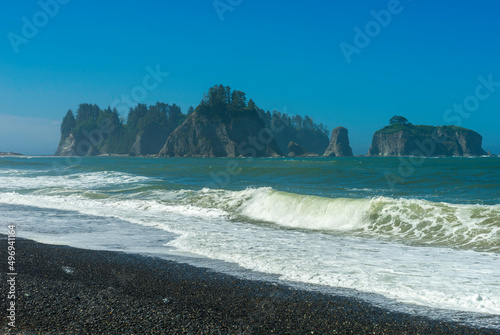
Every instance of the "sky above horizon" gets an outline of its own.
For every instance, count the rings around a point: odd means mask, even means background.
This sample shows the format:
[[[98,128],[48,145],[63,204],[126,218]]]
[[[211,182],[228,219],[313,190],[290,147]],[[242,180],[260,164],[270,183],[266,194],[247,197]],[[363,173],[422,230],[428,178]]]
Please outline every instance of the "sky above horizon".
[[[69,108],[75,111],[80,103],[92,103],[104,108],[113,104],[126,116],[126,105],[139,102],[150,104],[160,101],[179,104],[186,114],[188,106],[196,106],[211,86],[221,84],[243,91],[263,109],[310,116],[318,123],[325,123],[330,131],[337,126],[347,127],[354,154],[366,154],[374,132],[386,125],[393,115],[404,115],[412,124],[457,125],[475,130],[483,136],[483,148],[500,155],[500,34],[500,2],[488,1],[471,2],[416,0],[386,1],[289,1],[282,3],[257,0],[214,0],[119,1],[28,0],[20,2],[8,1],[0,15],[0,102],[0,151],[17,151],[26,154],[54,154],[58,143],[60,122]]]

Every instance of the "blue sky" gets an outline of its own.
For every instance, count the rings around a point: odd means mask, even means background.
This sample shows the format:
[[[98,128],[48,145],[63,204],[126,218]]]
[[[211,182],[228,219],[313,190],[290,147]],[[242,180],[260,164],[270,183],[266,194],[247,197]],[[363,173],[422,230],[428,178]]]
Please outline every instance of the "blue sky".
[[[348,127],[354,154],[365,154],[370,146],[373,133],[385,125],[393,115],[404,115],[411,123],[433,125],[456,124],[473,129],[483,135],[483,148],[500,154],[500,19],[500,3],[492,1],[462,2],[443,0],[438,3],[429,0],[373,1],[293,1],[233,0],[97,1],[58,0],[58,8],[54,7],[55,0],[6,2],[0,16],[0,151],[18,151],[28,154],[54,154],[59,138],[59,122],[69,108],[75,110],[80,102],[95,103],[104,108],[126,95],[132,95],[145,104],[160,101],[180,104],[185,113],[190,105],[196,106],[210,86],[221,83],[243,91],[263,109],[285,111],[290,114],[311,115],[315,121],[324,123],[331,129],[338,126]],[[144,96],[137,95],[147,73],[146,67],[170,74]],[[357,51],[346,55],[341,44]],[[467,110],[452,107],[466,103]]]

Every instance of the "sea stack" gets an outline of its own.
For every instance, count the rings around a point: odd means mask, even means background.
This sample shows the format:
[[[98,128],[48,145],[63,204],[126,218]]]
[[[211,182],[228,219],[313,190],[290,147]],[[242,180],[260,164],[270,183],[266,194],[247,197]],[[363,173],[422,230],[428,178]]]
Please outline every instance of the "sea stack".
[[[488,154],[482,148],[482,136],[473,130],[455,126],[440,126],[414,125],[409,123],[404,117],[396,116],[391,119],[391,124],[379,130],[373,136],[372,143],[367,156],[422,156],[426,157],[441,156],[482,156]]]
[[[190,107],[187,114],[183,114],[179,106],[158,102],[154,105],[139,104],[130,109],[126,120],[120,116],[116,108],[102,110],[96,105],[86,103],[80,104],[75,114],[69,109],[61,125],[61,138],[56,152],[56,156],[81,156],[114,155],[177,157],[280,157],[289,154],[288,143],[293,142],[303,148],[307,157],[323,154],[329,143],[328,130],[323,124],[316,124],[310,116],[289,115],[275,110],[271,112],[258,108],[251,98],[247,101],[245,92],[233,90],[229,86],[217,85],[210,88],[199,105],[195,108]]]
[[[240,91],[233,91],[228,87],[220,85],[210,88],[209,93],[191,115],[178,127],[171,133],[159,154],[160,157],[267,157],[282,156],[270,130],[266,127],[265,123],[258,115],[256,106],[252,103],[247,104],[245,94]]]
[[[338,127],[333,130],[331,136],[330,142],[323,155],[323,156],[328,157],[349,157],[353,156],[352,150],[349,143],[348,132],[346,128],[342,127]]]
[[[159,157],[266,157],[281,156],[278,148],[273,138],[268,143],[262,142],[258,142],[259,132],[265,131],[265,127],[262,121],[258,118],[257,113],[226,121],[219,117],[211,118],[196,111],[169,136],[163,148],[159,153]]]

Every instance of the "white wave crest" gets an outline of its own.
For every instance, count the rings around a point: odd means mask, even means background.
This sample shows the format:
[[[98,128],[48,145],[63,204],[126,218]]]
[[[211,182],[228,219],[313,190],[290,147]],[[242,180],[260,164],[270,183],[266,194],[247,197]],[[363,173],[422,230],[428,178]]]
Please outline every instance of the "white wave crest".
[[[379,236],[428,244],[496,251],[500,251],[500,205],[471,205],[439,203],[416,199],[395,199],[383,197],[368,199],[344,198],[328,198],[276,191],[270,188],[257,188],[238,192],[212,193],[212,197],[217,193],[217,202],[227,211],[229,206],[235,211],[251,219],[265,221],[287,227],[314,230],[348,232],[365,235]]]
[[[297,228],[320,230],[353,230],[363,227],[369,219],[370,200],[364,199],[353,199],[341,198],[333,199],[314,196],[299,195],[291,193],[281,192],[270,189],[260,189],[255,191],[254,195],[241,206],[241,213],[249,217],[254,219],[272,222],[280,225]]]
[[[248,269],[277,274],[283,279],[325,285],[342,287],[380,294],[398,301],[434,307],[487,313],[500,315],[498,254],[494,253],[408,245],[395,242],[394,237],[424,239],[435,231],[454,232],[454,236],[464,235],[473,225],[494,228],[499,207],[443,204],[420,200],[383,198],[367,199],[334,199],[282,192],[267,187],[237,191],[204,189],[199,191],[187,190],[172,191],[152,190],[131,195],[118,193],[103,199],[88,197],[85,192],[66,194],[36,194],[0,193],[0,203],[14,204],[75,211],[86,214],[104,217],[114,217],[136,224],[168,231],[179,235],[167,245],[187,252],[238,264]],[[390,236],[390,242],[358,235],[369,234],[377,236]],[[254,220],[269,221],[271,225],[255,224]],[[278,225],[301,229],[276,229]],[[147,242],[136,239],[134,243],[146,245]],[[56,227],[51,227],[55,234],[62,234]],[[324,231],[341,232],[341,234],[325,234]],[[424,223],[434,220],[436,225]]]
[[[45,176],[47,175],[29,176],[23,173],[10,173],[5,175],[0,175],[0,189],[9,190],[38,189],[39,190],[46,188],[84,189],[97,189],[106,187],[146,182],[151,179],[147,177],[139,176],[125,173],[110,171],[103,171],[101,172],[94,172],[79,174],[61,175]]]

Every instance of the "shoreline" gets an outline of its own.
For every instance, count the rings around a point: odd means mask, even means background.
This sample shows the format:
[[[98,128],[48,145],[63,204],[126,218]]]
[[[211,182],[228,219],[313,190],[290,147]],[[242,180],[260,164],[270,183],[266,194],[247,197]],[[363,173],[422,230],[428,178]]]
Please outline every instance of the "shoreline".
[[[16,238],[16,266],[18,270],[16,286],[16,327],[13,333],[24,334],[246,334],[396,334],[500,334],[498,330],[479,328],[452,322],[431,319],[387,310],[351,297],[337,296],[302,290],[275,283],[248,280],[169,260],[110,251],[96,251],[62,246],[43,244],[21,238]],[[3,312],[7,309],[7,295],[6,272],[2,271],[1,299]],[[0,235],[2,259],[7,260],[6,235]],[[5,311],[1,328],[4,333],[9,333]]]

